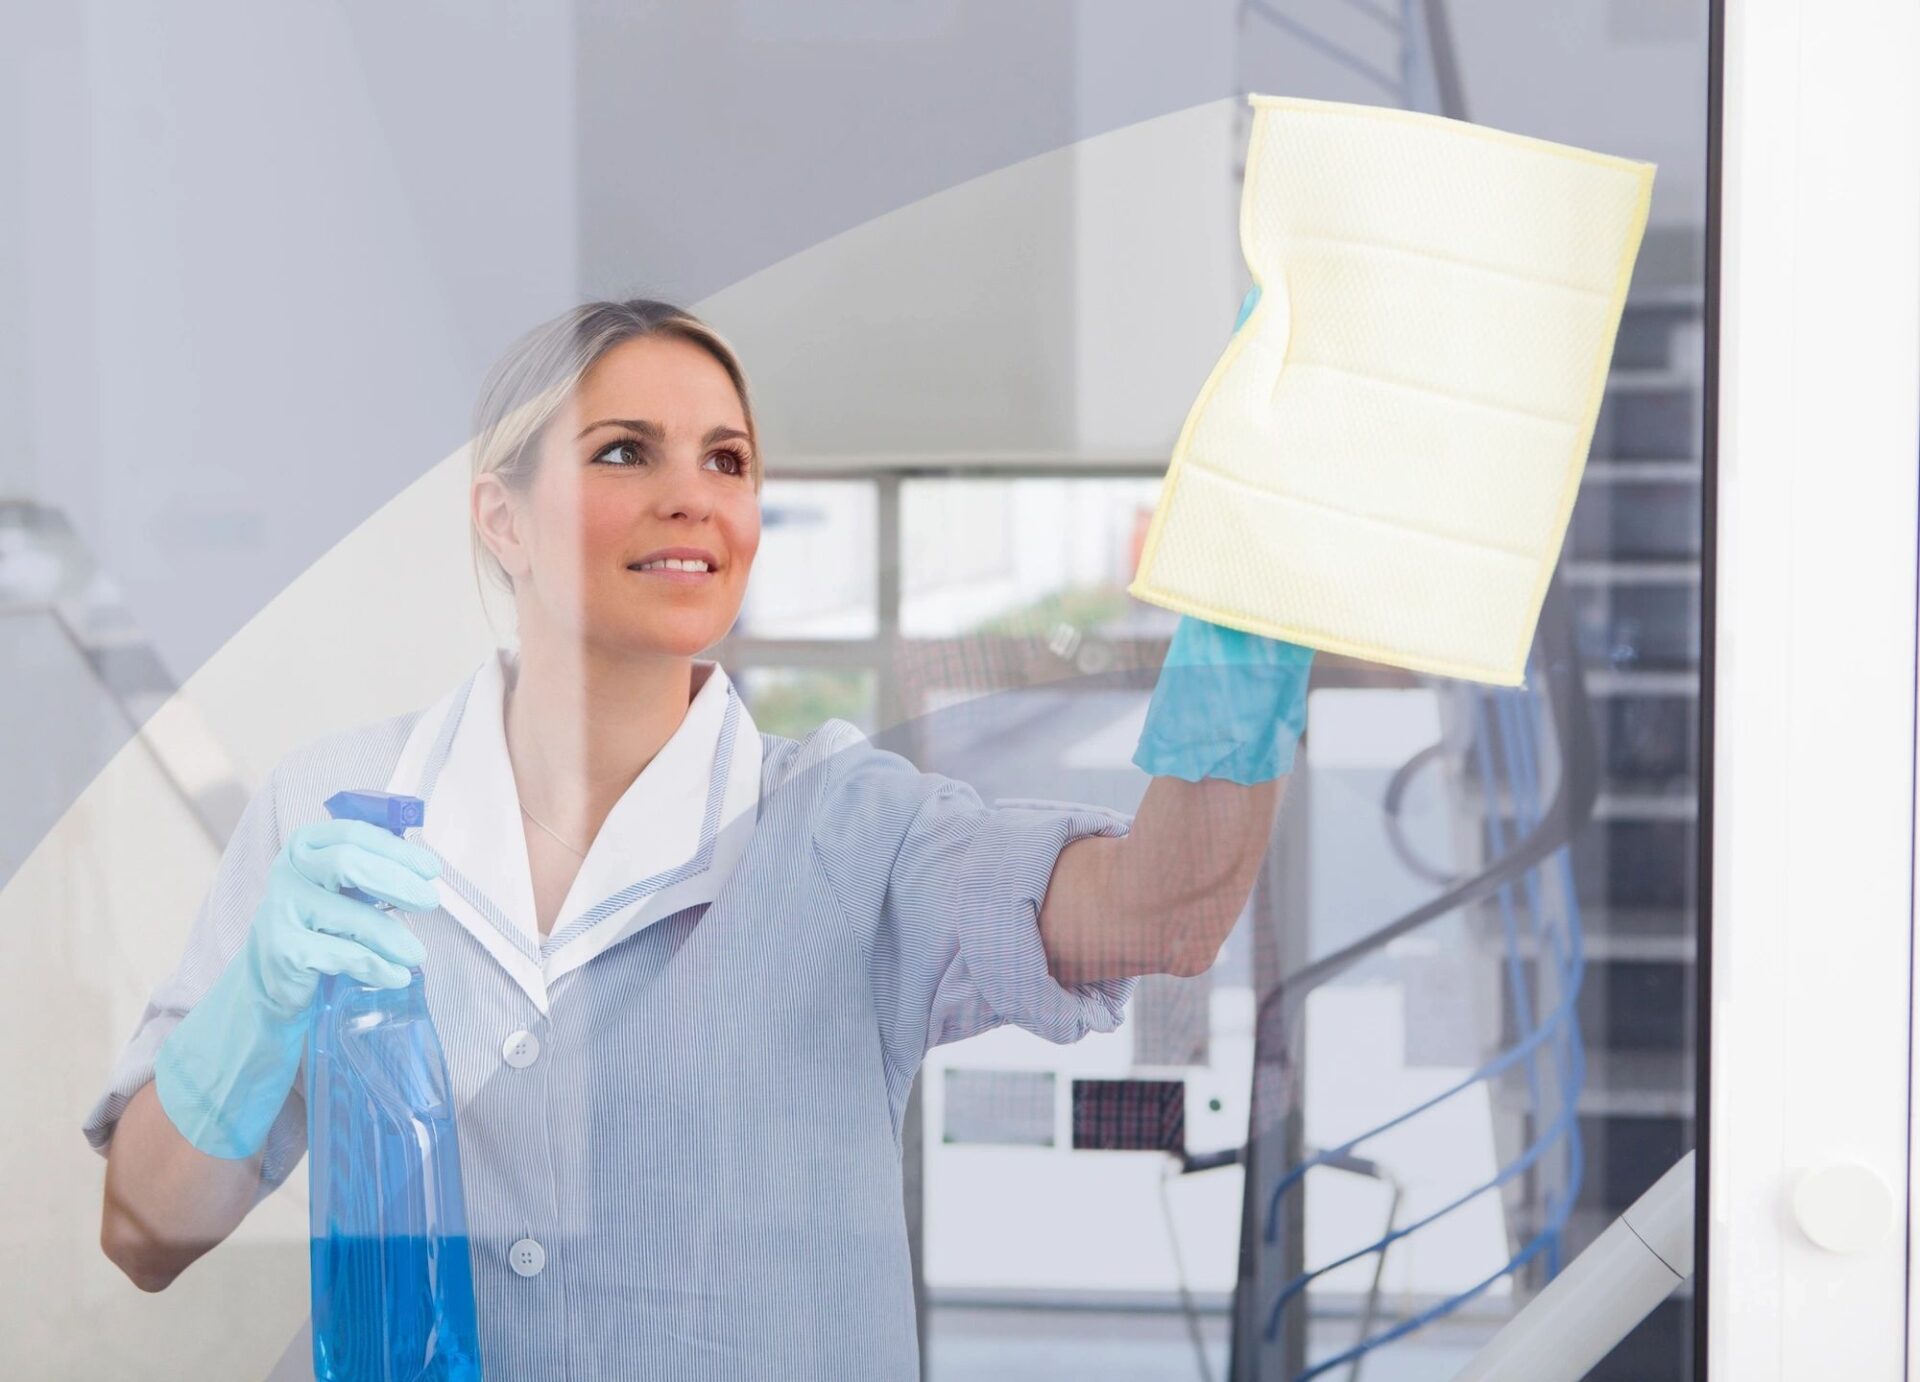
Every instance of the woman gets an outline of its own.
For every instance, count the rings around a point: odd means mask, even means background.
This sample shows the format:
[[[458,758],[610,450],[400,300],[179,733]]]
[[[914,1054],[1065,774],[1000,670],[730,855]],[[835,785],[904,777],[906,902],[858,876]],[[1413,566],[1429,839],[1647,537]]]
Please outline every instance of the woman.
[[[300,1055],[321,974],[399,985],[420,964],[455,1089],[483,1360],[495,1378],[905,1378],[918,1375],[912,1285],[902,1207],[900,1126],[912,1078],[927,1048],[1011,1022],[1059,1042],[1116,1027],[1135,975],[1203,971],[1247,899],[1299,727],[1306,653],[1187,620],[1160,680],[1137,762],[1157,774],[1133,822],[1092,808],[988,808],[966,784],[916,769],[836,719],[798,740],[759,733],[723,668],[695,657],[733,626],[759,541],[762,468],[745,377],[729,346],[691,315],[657,302],[588,304],[530,333],[495,371],[483,392],[473,446],[476,554],[513,595],[519,649],[494,654],[435,706],[319,740],[283,760],[243,816],[177,970],[155,995],[86,1131],[109,1156],[102,1238],[107,1253],[144,1289],[160,1290],[282,1181],[305,1150]],[[323,799],[347,787],[423,796],[427,823],[404,842],[361,822],[329,822]],[[399,907],[393,915],[338,893],[351,883]]]

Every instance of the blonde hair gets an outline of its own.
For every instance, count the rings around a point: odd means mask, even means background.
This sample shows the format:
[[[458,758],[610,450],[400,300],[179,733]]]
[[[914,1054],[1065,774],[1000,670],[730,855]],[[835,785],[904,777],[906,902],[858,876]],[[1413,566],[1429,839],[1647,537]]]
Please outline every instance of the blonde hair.
[[[519,339],[491,370],[481,390],[473,419],[471,455],[472,478],[495,473],[509,489],[524,492],[537,468],[540,436],[588,370],[605,354],[629,340],[662,335],[680,338],[706,351],[726,370],[739,398],[746,421],[755,494],[760,492],[763,476],[756,423],[744,371],[733,349],[713,328],[677,306],[648,299],[588,302],[532,329]],[[474,527],[471,536],[477,581],[485,571],[499,588],[511,593],[512,581]]]

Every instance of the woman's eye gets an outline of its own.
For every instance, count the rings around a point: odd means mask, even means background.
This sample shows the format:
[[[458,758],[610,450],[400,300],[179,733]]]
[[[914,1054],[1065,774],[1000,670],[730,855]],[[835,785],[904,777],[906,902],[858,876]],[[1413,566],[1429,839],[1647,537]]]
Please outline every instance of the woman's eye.
[[[619,464],[631,464],[633,459],[638,459],[639,448],[632,440],[622,440],[611,444],[594,455],[593,460],[597,462],[606,461],[620,452],[629,459],[612,462]]]
[[[624,466],[632,466],[647,459],[643,446],[632,439],[624,439],[610,444],[592,455],[592,462]],[[751,461],[744,451],[726,446],[710,453],[709,460],[719,459],[726,474],[743,477],[750,473]]]

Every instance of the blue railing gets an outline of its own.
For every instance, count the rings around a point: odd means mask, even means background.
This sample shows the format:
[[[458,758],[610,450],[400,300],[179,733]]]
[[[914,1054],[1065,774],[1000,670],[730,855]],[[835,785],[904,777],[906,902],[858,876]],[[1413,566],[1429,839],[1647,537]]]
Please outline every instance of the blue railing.
[[[1460,683],[1440,684],[1464,700],[1465,742],[1417,755],[1395,778],[1384,803],[1389,829],[1396,832],[1400,792],[1409,773],[1449,752],[1476,784],[1485,862],[1466,876],[1451,875],[1402,854],[1414,871],[1438,885],[1438,894],[1391,923],[1283,978],[1262,996],[1256,1016],[1254,1143],[1229,1155],[1188,1159],[1190,1171],[1235,1160],[1258,1172],[1257,1145],[1278,1137],[1287,1159],[1269,1185],[1249,1184],[1249,1217],[1242,1234],[1253,1255],[1243,1269],[1236,1317],[1250,1347],[1235,1346],[1236,1377],[1305,1382],[1346,1364],[1354,1377],[1364,1356],[1442,1317],[1538,1259],[1549,1277],[1560,1268],[1562,1235],[1585,1170],[1576,1112],[1586,1068],[1576,1005],[1584,973],[1584,944],[1569,845],[1591,819],[1598,792],[1598,755],[1565,596],[1556,577],[1549,587],[1526,689],[1493,691]],[[1300,1037],[1308,998],[1315,990],[1437,918],[1479,907],[1497,922],[1512,1034],[1507,1046],[1440,1093],[1321,1152],[1290,1151],[1301,1127]],[[1331,1262],[1308,1268],[1300,1241],[1288,1241],[1288,1205],[1317,1166],[1393,1181],[1389,1171],[1355,1152],[1369,1141],[1514,1070],[1524,1072],[1523,1148],[1492,1175],[1411,1224],[1398,1225],[1399,1192],[1383,1235]],[[1486,1278],[1377,1333],[1374,1326],[1386,1250],[1485,1195],[1499,1194],[1524,1175],[1531,1192],[1506,1264]],[[1371,1255],[1377,1262],[1360,1337],[1351,1347],[1308,1366],[1303,1299],[1314,1280]],[[1249,1314],[1246,1293],[1271,1279],[1256,1262],[1276,1262],[1287,1275]],[[1284,1330],[1289,1305],[1300,1305],[1298,1328]]]
[[[1584,948],[1569,851],[1564,843],[1543,860],[1492,890],[1504,942],[1508,1002],[1517,1035],[1513,1044],[1437,1095],[1291,1167],[1269,1191],[1262,1232],[1263,1243],[1284,1255],[1285,1199],[1302,1185],[1309,1170],[1349,1162],[1361,1145],[1524,1064],[1529,1124],[1537,1131],[1528,1147],[1489,1178],[1412,1223],[1394,1228],[1364,1246],[1294,1276],[1278,1292],[1267,1311],[1264,1339],[1277,1343],[1286,1306],[1324,1275],[1386,1249],[1528,1173],[1558,1169],[1557,1184],[1546,1192],[1546,1219],[1497,1272],[1416,1314],[1296,1373],[1297,1382],[1305,1382],[1348,1364],[1458,1309],[1499,1281],[1544,1255],[1549,1277],[1559,1271],[1562,1233],[1578,1193],[1585,1165],[1576,1111],[1585,1065],[1576,1004],[1584,972]],[[1536,669],[1529,688],[1512,692],[1464,688],[1473,710],[1472,759],[1485,809],[1483,827],[1488,857],[1497,860],[1542,824],[1539,736],[1550,722]],[[1536,995],[1527,975],[1529,949],[1552,981],[1552,1008],[1535,1019]],[[1553,1059],[1557,1079],[1552,1090],[1542,1085],[1539,1068],[1543,1055]],[[1512,831],[1503,819],[1502,802],[1511,803]],[[1545,887],[1547,873],[1559,886]]]

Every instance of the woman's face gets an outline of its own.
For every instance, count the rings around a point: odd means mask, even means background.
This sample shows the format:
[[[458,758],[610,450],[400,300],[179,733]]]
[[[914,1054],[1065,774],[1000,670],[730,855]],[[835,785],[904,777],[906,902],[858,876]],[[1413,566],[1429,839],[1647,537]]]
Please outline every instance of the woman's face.
[[[475,495],[483,532],[509,530],[509,541],[491,543],[514,582],[523,641],[530,621],[609,649],[691,656],[724,638],[738,615],[762,527],[744,411],[727,371],[702,348],[674,336],[655,336],[627,341],[600,357],[541,436],[539,461],[531,487],[506,505]],[[690,549],[706,555],[707,574],[639,568],[661,550]]]

